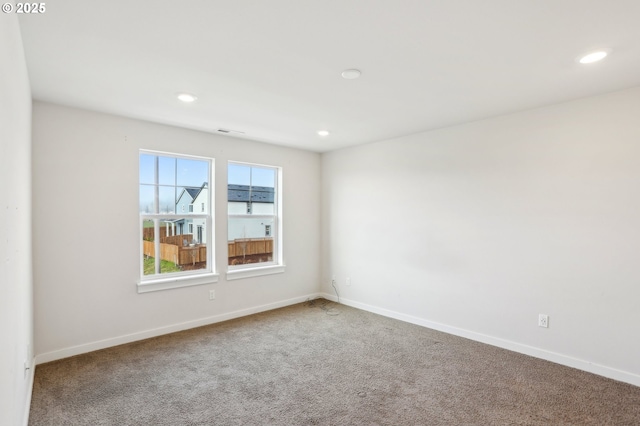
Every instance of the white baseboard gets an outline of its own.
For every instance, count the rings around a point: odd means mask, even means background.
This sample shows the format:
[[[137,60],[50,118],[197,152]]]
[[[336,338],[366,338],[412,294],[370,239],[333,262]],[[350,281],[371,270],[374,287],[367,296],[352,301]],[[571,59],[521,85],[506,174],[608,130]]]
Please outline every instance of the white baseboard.
[[[634,385],[640,387],[640,375],[583,360],[562,354],[475,332],[435,322],[343,298],[340,298],[340,303],[377,314],[488,344],[498,347],[549,361]],[[34,376],[35,365],[132,342],[224,321],[295,304],[319,297],[338,302],[338,298],[334,295],[326,293],[316,293],[308,295],[213,316],[200,319],[116,337],[36,355],[30,371],[29,399],[26,409],[28,422],[28,413]]]
[[[172,325],[111,338],[40,354],[35,357],[35,364],[41,364],[77,355],[145,339],[207,325],[229,320],[253,314],[267,311],[303,302],[310,299],[322,296],[318,293],[308,295],[263,305],[253,307],[231,312]]]
[[[384,316],[462,337],[549,361],[633,385],[640,386],[640,375],[594,363],[562,354],[507,340],[435,322],[366,304],[340,297],[339,302],[346,305]],[[321,297],[337,302],[338,298],[334,295],[326,293],[321,293]]]
[[[27,387],[27,397],[25,403],[23,418],[23,425],[28,426],[29,421],[30,407],[32,397],[34,380],[35,374],[35,358],[30,359],[30,367],[27,372],[28,376],[27,378],[28,382]]]

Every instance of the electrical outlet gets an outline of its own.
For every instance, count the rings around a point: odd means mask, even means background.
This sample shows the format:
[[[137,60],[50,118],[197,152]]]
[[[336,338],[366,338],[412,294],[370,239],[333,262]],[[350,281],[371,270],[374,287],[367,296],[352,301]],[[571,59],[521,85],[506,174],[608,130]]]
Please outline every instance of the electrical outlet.
[[[539,314],[538,322],[538,326],[540,327],[547,328],[549,327],[549,316],[544,314]]]
[[[209,291],[209,300],[214,300],[215,298],[215,289],[214,291],[213,289]]]
[[[349,286],[351,285],[351,279],[352,278],[348,277],[346,279],[346,285]]]

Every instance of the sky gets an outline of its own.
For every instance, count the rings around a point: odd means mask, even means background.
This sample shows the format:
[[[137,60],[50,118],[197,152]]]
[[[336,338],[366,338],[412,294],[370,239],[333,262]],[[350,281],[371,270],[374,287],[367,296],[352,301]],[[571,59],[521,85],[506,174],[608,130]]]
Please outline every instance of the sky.
[[[266,168],[230,163],[228,166],[228,183],[231,184],[250,185],[254,186],[275,187],[275,169]]]
[[[159,168],[159,184],[166,185],[201,187],[203,183],[209,180],[208,172],[209,162],[207,161],[178,158],[165,157],[159,156],[159,160],[158,164]],[[140,184],[154,184],[155,159],[155,155],[144,154],[140,154]]]

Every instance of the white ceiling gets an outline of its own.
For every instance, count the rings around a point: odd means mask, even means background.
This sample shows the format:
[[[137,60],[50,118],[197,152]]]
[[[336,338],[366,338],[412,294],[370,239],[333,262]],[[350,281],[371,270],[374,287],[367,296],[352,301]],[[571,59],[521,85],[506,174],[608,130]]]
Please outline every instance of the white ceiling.
[[[220,128],[242,131],[250,139],[322,152],[352,145],[360,144],[640,85],[640,0],[178,0],[175,0],[59,0],[47,2],[44,15],[19,15],[34,99],[207,131],[215,132]],[[584,66],[574,61],[578,55],[600,47],[612,48],[612,54],[601,63]],[[176,93],[185,91],[198,95],[198,101],[187,105],[176,100]],[[349,67],[362,70],[361,79],[345,81],[340,74]],[[315,131],[326,129],[332,134],[322,139]]]

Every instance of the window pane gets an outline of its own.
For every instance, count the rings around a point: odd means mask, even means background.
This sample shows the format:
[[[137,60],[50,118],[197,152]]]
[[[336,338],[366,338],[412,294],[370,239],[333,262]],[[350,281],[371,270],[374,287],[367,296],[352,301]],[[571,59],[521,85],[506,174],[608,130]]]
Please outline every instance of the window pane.
[[[176,205],[176,187],[160,186],[159,189],[159,213],[163,214],[167,214],[180,213],[175,211]]]
[[[140,154],[140,165],[139,169],[140,177],[140,183],[149,184],[153,184],[155,181],[155,156],[146,154]]]
[[[155,249],[154,242],[155,238],[154,231],[154,224],[153,220],[143,220],[143,250],[142,254],[143,258],[143,275],[151,275],[155,274]]]
[[[250,166],[234,164],[229,163],[228,168],[228,184],[235,185],[250,185]]]
[[[180,214],[182,213],[189,212],[189,207],[192,205],[193,199],[192,191],[187,188],[183,187],[179,187],[177,190],[176,213]]]
[[[227,189],[228,195],[228,214],[233,214],[242,215],[251,214],[251,208],[252,206],[250,200],[251,193],[249,185],[233,185],[229,184]]]
[[[232,214],[243,215],[248,213],[249,207],[249,194],[248,189],[242,188],[238,185],[228,185],[228,214]]]
[[[166,157],[162,156],[158,156],[159,164],[159,172],[158,183],[161,185],[176,185],[176,158]]]
[[[255,218],[247,217],[245,218],[229,218],[228,245],[228,251],[229,255],[228,262],[229,265],[240,265],[256,263],[273,262],[274,239],[273,241],[274,227],[274,218]]]
[[[269,169],[256,167],[252,167],[251,174],[251,185],[255,187],[256,186],[275,188],[275,169]]]
[[[262,212],[269,212],[273,213],[274,209],[274,201],[275,192],[273,187],[257,187],[255,186],[250,189],[251,208],[249,209],[251,214],[269,214],[267,213],[259,213]]]
[[[199,160],[184,159],[178,158],[177,161],[177,178],[176,185],[181,186],[187,186],[200,188],[208,179],[208,162]]]
[[[229,217],[228,222],[228,239],[230,240],[252,238],[261,238],[266,236],[265,226],[269,225],[273,228],[274,218],[255,218],[249,217],[243,218],[233,217]]]
[[[154,185],[140,185],[140,204],[139,202],[140,213],[147,213],[147,214],[155,212],[154,207]]]
[[[228,214],[233,215],[270,214],[275,214],[275,200],[276,170],[272,168],[268,168],[253,166],[229,164],[228,183]]]
[[[275,182],[276,170],[272,168],[266,168],[257,166],[253,166],[236,164],[229,164],[228,169],[228,183],[232,185],[260,186],[275,188]]]
[[[160,274],[203,269],[207,269],[207,240],[206,219],[188,219],[159,219],[159,226],[160,254],[159,259]],[[157,256],[155,254],[155,237],[153,220],[143,220],[143,251],[144,275],[155,275],[155,264]],[[188,230],[194,230],[190,234]]]
[[[207,242],[206,219],[190,219],[186,217],[182,219],[166,220],[162,221],[161,235],[160,239],[162,264],[160,268],[161,273],[165,273],[203,269],[207,269]]]
[[[193,187],[195,186],[177,187],[177,197],[175,210],[177,214],[189,212],[200,213],[208,213],[206,207],[208,204],[208,186],[206,182],[201,186]]]

